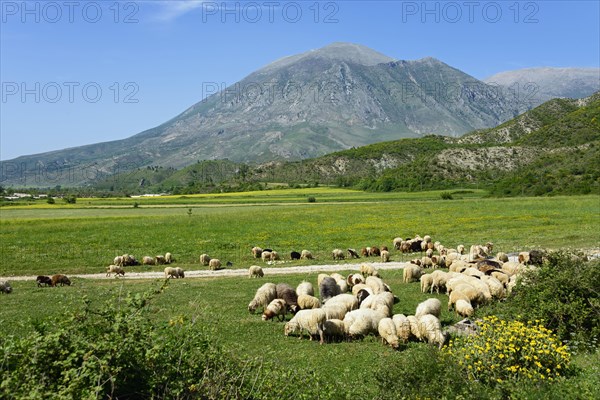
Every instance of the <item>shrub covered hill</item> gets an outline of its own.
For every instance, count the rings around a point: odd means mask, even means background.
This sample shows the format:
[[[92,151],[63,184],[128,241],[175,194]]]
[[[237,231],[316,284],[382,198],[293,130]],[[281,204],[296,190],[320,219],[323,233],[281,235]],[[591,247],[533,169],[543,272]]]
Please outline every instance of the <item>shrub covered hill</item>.
[[[200,162],[184,169],[166,171],[161,168],[146,168],[111,178],[99,184],[97,189],[136,192],[153,190],[183,193],[262,188],[267,181],[293,185],[312,184],[329,184],[375,191],[410,191],[464,187],[486,188],[494,195],[531,195],[600,193],[600,91],[585,99],[553,99],[494,128],[475,131],[458,138],[434,135],[379,143],[337,152],[316,158],[292,162],[276,161],[258,165],[250,165],[226,161]]]

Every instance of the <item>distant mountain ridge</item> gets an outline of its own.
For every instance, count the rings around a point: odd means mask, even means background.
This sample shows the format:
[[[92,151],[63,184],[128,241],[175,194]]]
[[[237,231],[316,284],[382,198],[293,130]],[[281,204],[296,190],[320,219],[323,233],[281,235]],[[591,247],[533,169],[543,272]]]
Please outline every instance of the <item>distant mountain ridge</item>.
[[[1,162],[0,184],[21,186],[90,185],[112,174],[149,166],[180,168],[205,160],[229,160],[233,162],[258,163],[281,160],[300,160],[354,147],[402,138],[436,134],[456,137],[473,130],[493,127],[516,116],[531,106],[434,58],[410,61],[396,60],[361,45],[346,43],[334,43],[323,48],[283,58],[267,65],[226,89],[199,102],[163,124],[125,139],[27,156]]]

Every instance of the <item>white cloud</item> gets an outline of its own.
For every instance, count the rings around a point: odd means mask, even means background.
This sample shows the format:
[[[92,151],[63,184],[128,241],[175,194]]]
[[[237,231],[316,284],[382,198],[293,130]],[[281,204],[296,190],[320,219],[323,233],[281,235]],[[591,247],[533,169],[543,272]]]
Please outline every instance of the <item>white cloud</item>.
[[[175,20],[181,16],[201,7],[202,7],[204,0],[165,0],[163,1],[154,1],[149,3],[159,7],[154,16],[157,21],[168,22]]]

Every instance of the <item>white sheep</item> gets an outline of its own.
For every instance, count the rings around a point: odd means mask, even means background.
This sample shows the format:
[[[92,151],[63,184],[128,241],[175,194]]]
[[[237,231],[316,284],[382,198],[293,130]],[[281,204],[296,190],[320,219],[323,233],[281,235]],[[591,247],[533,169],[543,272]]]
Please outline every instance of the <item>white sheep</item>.
[[[424,256],[421,260],[421,266],[424,268],[432,268],[434,265],[432,260],[430,257]]]
[[[302,249],[300,258],[302,259],[311,260],[313,259],[313,257],[312,253],[308,250],[303,250]]]
[[[457,246],[457,252],[462,255],[466,254],[465,253],[465,246],[461,244]]]
[[[369,276],[372,276],[379,277],[379,274],[377,270],[373,265],[369,264],[361,264],[360,268],[360,272],[365,278]]]
[[[496,259],[502,262],[502,263],[510,261],[509,260],[508,256],[506,253],[502,252],[498,252],[496,255]]]
[[[315,297],[310,295],[303,294],[298,296],[297,302],[300,309],[312,309],[319,308],[321,307],[321,303],[319,299]]]
[[[448,279],[448,274],[445,272],[440,270],[436,270],[431,273],[432,280],[431,289],[431,293],[433,293],[434,288],[439,295],[440,292],[440,288],[444,289],[445,291],[446,287],[446,283]]]
[[[347,293],[348,291],[348,285],[345,279],[343,277],[340,279],[336,279],[336,282],[340,289],[340,293]]]
[[[419,318],[423,316],[428,314],[433,315],[439,318],[441,314],[441,303],[439,299],[434,298],[430,298],[418,304],[415,313],[415,317]]]
[[[122,266],[123,266],[123,256],[116,256],[113,261],[113,265]]]
[[[121,266],[115,265],[108,265],[106,272],[107,270],[106,276],[109,277],[111,273],[115,273],[115,277],[120,275],[123,276],[125,275],[125,271],[124,270]]]
[[[273,261],[278,261],[282,259],[277,251],[273,251],[271,252],[270,253],[270,260]]]
[[[262,253],[263,249],[257,246],[254,246],[251,250],[251,252],[253,256],[253,258],[257,258],[255,259],[261,258]]]
[[[266,283],[259,288],[258,288],[253,299],[248,306],[248,310],[250,313],[254,313],[258,307],[266,308],[269,303],[277,297],[276,286],[274,283]]]
[[[469,300],[465,299],[458,299],[455,304],[455,309],[457,314],[466,318],[468,318],[472,316],[474,312],[474,310]]]
[[[212,270],[216,270],[220,269],[222,265],[220,260],[215,258],[214,258],[209,261],[209,269]]]
[[[152,257],[148,256],[144,256],[142,259],[142,264],[145,265],[154,265],[156,264],[156,260]]]
[[[343,320],[345,328],[346,334],[351,337],[363,337],[372,334],[377,334],[379,322],[386,317],[383,313],[370,309],[359,309],[348,312],[345,316]]]
[[[343,339],[345,336],[345,327],[342,319],[327,319],[323,324],[323,332],[325,339]]]
[[[307,331],[311,341],[315,335],[319,335],[321,345],[324,341],[323,326],[326,320],[326,314],[324,310],[320,308],[315,309],[300,310],[296,314],[290,321],[285,324],[284,331],[285,336],[289,336],[290,334],[298,332],[300,335],[300,339],[302,339],[304,335],[304,331]]]
[[[510,276],[508,274],[501,271],[492,271],[490,275],[497,279],[500,283],[502,283],[505,288],[508,285]]]
[[[378,277],[374,276],[368,276],[366,279],[365,284],[372,289],[372,290],[374,294],[378,294],[386,291],[386,287],[382,279]]]
[[[399,338],[397,332],[396,327],[392,318],[384,318],[379,321],[378,328],[378,333],[381,337],[384,344],[387,343],[393,348],[399,348]]]
[[[421,292],[423,293],[428,292],[432,288],[433,282],[433,278],[432,274],[423,274],[420,278],[421,288]]]
[[[434,250],[430,248],[431,249],[427,249],[425,254],[427,258],[432,258],[434,254]]]
[[[259,278],[264,277],[264,273],[262,268],[259,266],[252,265],[254,266],[250,266],[248,271],[249,277],[250,278]]]
[[[410,327],[411,336],[415,338],[420,341],[424,339],[421,335],[421,332],[418,320],[414,315],[413,315],[406,317],[409,323]]]
[[[436,316],[430,314],[426,314],[419,318],[418,319],[420,333],[422,338],[430,344],[434,344],[441,348],[444,343],[446,338],[441,329],[441,324],[439,320]]]
[[[389,251],[385,250],[384,249],[381,253],[380,258],[381,256],[381,262],[386,263],[390,261],[390,255]]]
[[[166,267],[164,270],[165,278],[184,278],[184,271],[180,268]]]
[[[419,266],[415,265],[409,265],[405,267],[404,266],[403,275],[403,282],[406,283],[414,282],[420,279],[421,273],[422,275],[422,270]]]
[[[269,251],[263,251],[261,254],[262,261],[265,262],[270,261],[271,259],[271,252]]]
[[[505,297],[505,290],[503,284],[497,279],[492,276],[485,275],[480,278],[488,287],[490,291],[492,298],[499,300]]]
[[[10,294],[13,290],[9,282],[10,281],[3,280],[1,281],[0,282],[0,293],[3,293]]]
[[[314,293],[315,294],[313,285],[309,282],[305,281],[303,281],[296,287],[296,292],[298,296],[303,295],[307,295],[314,296]]]
[[[359,291],[363,289],[367,289],[370,293],[371,294],[373,294],[373,290],[368,286],[364,283],[360,283],[355,285],[352,287],[352,293],[355,297],[357,295]]]
[[[209,254],[204,254],[200,255],[200,263],[204,266],[208,266],[211,259],[208,255]]]
[[[344,317],[348,311],[345,305],[343,304],[338,303],[334,304],[327,304],[323,305],[322,309],[326,312],[326,317],[328,320],[331,319],[338,319],[343,320]]]
[[[411,332],[410,323],[408,319],[405,315],[401,314],[394,314],[392,319],[396,328],[396,332],[399,339],[404,343],[408,342],[411,336]]]
[[[380,312],[387,317],[391,317],[393,314],[394,295],[390,292],[382,292],[382,293],[371,295],[366,298],[360,305],[360,309],[371,309]]]
[[[341,260],[345,259],[345,255],[343,251],[340,249],[334,249],[332,252],[332,256],[333,260]]]
[[[282,299],[273,299],[267,306],[263,311],[262,320],[264,321],[274,319],[276,316],[281,321],[285,320],[286,308],[286,302]]]
[[[169,252],[168,251],[165,255],[165,263],[167,264],[171,264],[173,262],[173,258],[171,253]]]
[[[358,299],[354,296],[350,294],[343,293],[332,297],[327,301],[326,306],[340,305],[344,306],[347,312],[354,310],[358,308]]]
[[[400,250],[402,243],[404,240],[404,239],[400,237],[397,237],[393,239],[393,245],[396,250]]]
[[[352,287],[358,284],[364,283],[365,279],[362,274],[356,273],[355,274],[351,274],[347,277],[346,281],[348,285]]]
[[[331,277],[327,274],[323,273],[319,273],[317,279],[317,286],[320,286],[324,278],[329,277]]]

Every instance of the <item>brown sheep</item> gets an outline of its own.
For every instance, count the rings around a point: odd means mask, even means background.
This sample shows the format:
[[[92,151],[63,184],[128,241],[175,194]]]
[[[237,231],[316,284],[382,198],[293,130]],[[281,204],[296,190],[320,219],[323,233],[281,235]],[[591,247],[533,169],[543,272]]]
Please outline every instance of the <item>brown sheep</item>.
[[[56,287],[59,283],[61,287],[65,285],[69,286],[71,285],[71,281],[69,280],[67,276],[60,274],[56,274],[51,277],[51,287]]]

